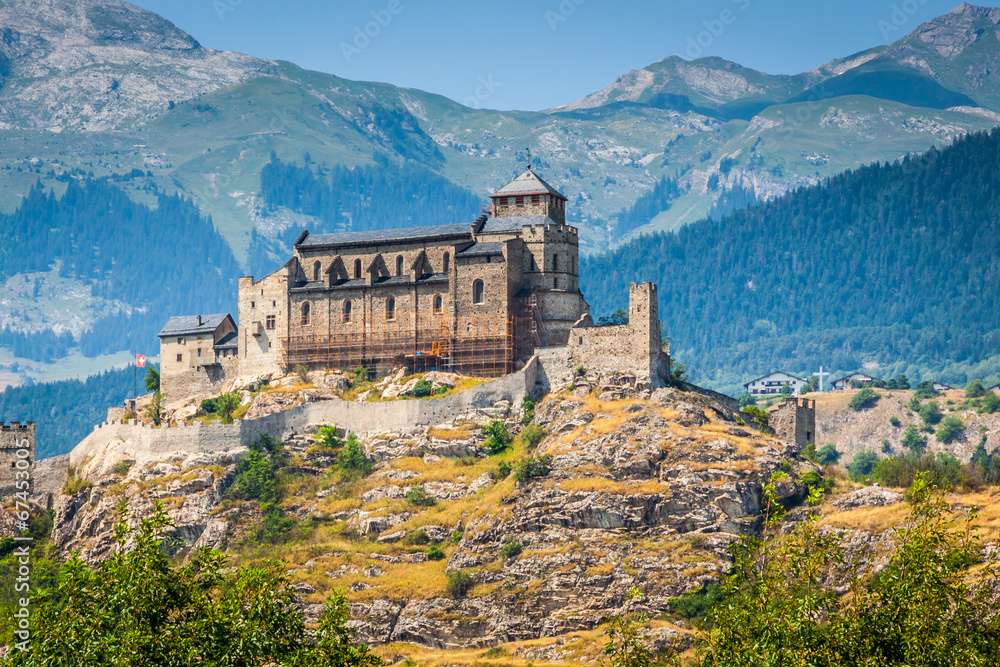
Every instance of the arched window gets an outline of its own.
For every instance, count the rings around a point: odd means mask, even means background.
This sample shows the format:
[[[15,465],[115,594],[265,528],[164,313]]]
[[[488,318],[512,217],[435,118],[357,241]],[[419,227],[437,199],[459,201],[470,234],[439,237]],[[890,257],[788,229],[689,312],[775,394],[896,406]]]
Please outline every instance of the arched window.
[[[398,255],[396,259],[396,276],[403,276],[403,270],[404,260],[402,255]]]
[[[445,252],[443,258],[443,272],[448,274],[450,266],[450,254],[447,252]]]
[[[319,281],[321,274],[321,263],[318,261],[316,261],[313,266],[313,281]]]
[[[475,280],[473,287],[473,300],[474,304],[484,304],[484,282],[481,280]]]
[[[352,312],[352,302],[349,300],[345,300],[343,308],[343,322],[347,323],[351,322]]]
[[[443,309],[443,301],[442,296],[438,295],[434,297],[433,306],[433,311],[436,313],[441,313]]]
[[[362,278],[362,263],[361,259],[356,259],[354,265],[354,279],[358,279]]]
[[[310,325],[311,305],[309,302],[305,302],[302,306],[301,313],[301,324],[305,326]]]
[[[553,271],[557,271],[559,270],[558,265],[558,255],[554,254],[552,258],[552,265]]]
[[[395,319],[395,299],[390,297],[386,303],[386,319],[391,321]]]

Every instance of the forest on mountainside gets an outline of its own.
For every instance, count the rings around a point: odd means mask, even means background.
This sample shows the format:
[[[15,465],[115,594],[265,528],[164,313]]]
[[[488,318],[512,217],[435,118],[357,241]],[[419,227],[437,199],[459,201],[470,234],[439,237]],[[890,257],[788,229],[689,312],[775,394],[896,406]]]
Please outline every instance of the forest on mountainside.
[[[346,231],[363,231],[469,222],[474,221],[481,213],[481,207],[485,200],[424,167],[411,163],[400,166],[382,160],[373,165],[354,167],[316,165],[306,156],[304,165],[284,162],[272,155],[271,161],[261,170],[261,195],[270,212],[280,207],[317,218],[318,224],[309,230],[313,234]],[[255,232],[251,236],[250,261],[251,274],[259,276],[271,272],[287,259],[300,228],[292,225],[276,239],[268,239]]]
[[[229,312],[235,303],[236,278],[240,271],[230,248],[211,223],[191,202],[177,195],[157,194],[154,208],[137,202],[106,179],[71,179],[62,197],[38,184],[32,188],[14,213],[0,216],[0,280],[19,273],[47,271],[58,262],[60,277],[76,279],[91,287],[93,295],[122,304],[115,312],[104,315],[78,342],[83,354],[90,356],[126,349],[155,350],[159,328],[172,315],[196,312]],[[29,357],[45,356],[42,348]]]
[[[5,421],[36,421],[36,458],[46,458],[68,452],[93,430],[94,425],[104,421],[109,407],[119,406],[133,393],[133,369],[129,367],[124,369],[115,369],[80,380],[59,381],[20,387],[9,387],[0,393],[0,413]],[[138,394],[144,394],[144,371],[138,375]]]
[[[961,385],[976,377],[996,377],[1000,364],[1000,129],[967,136],[944,149],[860,168],[716,220],[699,221],[676,232],[646,235],[607,253],[581,260],[581,285],[597,316],[627,306],[628,282],[653,281],[659,283],[659,314],[672,340],[674,353],[692,372],[694,380],[734,394],[750,378],[778,369],[828,368],[854,370],[874,361],[890,375],[903,371],[912,377],[932,377]]]

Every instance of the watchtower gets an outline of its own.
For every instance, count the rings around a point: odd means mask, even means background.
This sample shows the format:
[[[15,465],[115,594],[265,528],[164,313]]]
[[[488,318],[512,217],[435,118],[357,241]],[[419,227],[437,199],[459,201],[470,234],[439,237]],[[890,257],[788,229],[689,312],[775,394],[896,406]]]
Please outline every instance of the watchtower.
[[[0,422],[0,498],[9,499],[15,491],[26,491],[30,493],[33,489],[33,472],[35,456],[35,422],[13,422],[7,424]],[[29,483],[28,489],[18,488],[16,482],[26,479]]]

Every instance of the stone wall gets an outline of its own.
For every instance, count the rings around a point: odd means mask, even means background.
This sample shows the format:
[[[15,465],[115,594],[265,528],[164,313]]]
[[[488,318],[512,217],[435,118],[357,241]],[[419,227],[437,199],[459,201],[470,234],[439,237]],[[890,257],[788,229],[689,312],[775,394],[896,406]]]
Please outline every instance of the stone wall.
[[[192,454],[229,451],[248,446],[264,435],[281,438],[306,431],[311,425],[332,424],[363,436],[388,431],[403,433],[417,432],[428,426],[446,422],[480,408],[490,408],[503,401],[517,406],[525,396],[534,396],[539,362],[534,358],[521,370],[460,393],[438,399],[361,403],[336,400],[318,401],[254,420],[238,420],[232,425],[217,423],[155,428],[135,423],[103,423],[72,450],[65,465],[87,470],[89,474],[106,474],[117,461],[128,460],[140,463],[160,460],[167,454]]]
[[[5,501],[13,499],[13,494],[18,491],[26,490],[30,492],[33,481],[33,475],[32,471],[35,458],[35,422],[20,423],[12,421],[9,425],[0,423],[0,500]],[[22,484],[17,484],[24,481],[28,481],[28,488],[24,489]]]
[[[787,399],[771,413],[769,424],[779,438],[783,441],[797,446],[799,451],[809,444],[816,444],[816,400],[794,397]]]

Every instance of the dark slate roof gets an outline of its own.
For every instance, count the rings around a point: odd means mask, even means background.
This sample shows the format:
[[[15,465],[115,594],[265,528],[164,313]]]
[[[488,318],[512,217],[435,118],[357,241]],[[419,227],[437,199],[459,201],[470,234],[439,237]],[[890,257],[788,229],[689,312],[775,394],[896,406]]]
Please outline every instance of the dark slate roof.
[[[230,315],[226,314],[201,315],[201,325],[198,325],[198,316],[175,316],[170,318],[164,326],[159,335],[161,337],[196,334],[213,333],[223,322]]]
[[[772,372],[754,379],[748,382],[742,386],[747,387],[755,382],[777,374],[782,374],[792,378],[801,382],[806,382],[803,379],[789,373],[782,371],[774,371]]]
[[[323,282],[311,281],[300,283],[288,289],[291,292],[306,292],[315,291],[361,288],[367,287],[366,279],[353,279],[336,283],[329,287]],[[412,284],[411,277],[407,276],[392,276],[375,282],[373,287],[377,287],[393,285],[405,285]],[[432,273],[421,277],[416,283],[423,284],[431,282],[448,282],[448,274],[442,273]]]
[[[480,233],[484,234],[521,232],[523,226],[554,225],[558,224],[546,216],[540,215],[534,216],[518,216],[495,218],[489,218],[485,223]]]
[[[491,195],[491,197],[533,194],[552,194],[566,200],[566,197],[529,168],[510,182]]]
[[[372,245],[384,243],[413,241],[444,237],[467,236],[471,234],[471,223],[442,225],[356,232],[307,235],[294,245],[298,248],[308,248],[326,246],[366,245]]]
[[[872,381],[876,379],[872,377],[860,372],[854,372],[834,381],[834,385],[845,380],[848,381],[852,379],[858,379],[864,381]]]
[[[484,256],[497,255],[502,255],[503,245],[501,242],[487,242],[483,243],[476,243],[461,251],[455,254],[458,257]]]
[[[238,348],[238,335],[235,331],[229,333],[217,342],[214,346],[215,349],[226,348]]]

